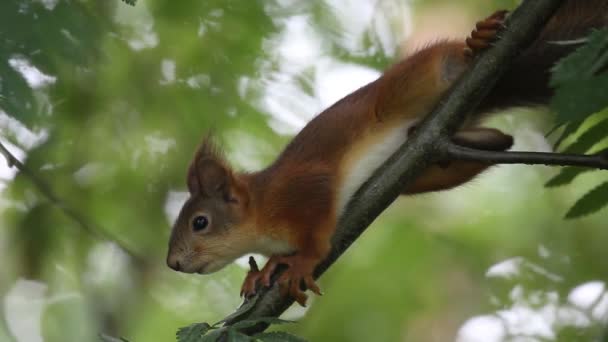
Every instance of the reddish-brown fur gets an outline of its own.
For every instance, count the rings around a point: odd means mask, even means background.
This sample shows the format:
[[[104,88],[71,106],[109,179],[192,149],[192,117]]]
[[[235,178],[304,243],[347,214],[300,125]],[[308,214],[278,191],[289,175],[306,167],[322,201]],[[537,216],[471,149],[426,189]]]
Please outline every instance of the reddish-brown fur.
[[[254,173],[239,173],[232,170],[211,142],[205,141],[196,154],[188,173],[188,184],[191,196],[179,215],[171,237],[168,264],[177,270],[204,273],[213,272],[240,255],[253,252],[264,253],[272,257],[261,272],[251,271],[243,289],[246,296],[252,293],[258,280],[267,285],[276,265],[282,263],[290,265],[279,281],[299,303],[304,304],[306,297],[300,289],[301,281],[309,289],[319,292],[311,276],[315,266],[327,255],[337,219],[352,192],[348,187],[357,186],[366,172],[356,177],[368,159],[376,163],[374,152],[382,158],[391,151],[381,149],[384,143],[404,133],[426,114],[459,75],[468,67],[470,59],[464,42],[441,42],[423,49],[388,69],[382,77],[347,96],[314,118],[288,145],[275,162],[265,169]],[[501,80],[481,106],[482,112],[519,103],[537,103],[545,101],[552,91],[547,86],[548,68],[560,57],[572,50],[571,46],[548,46],[546,40],[581,38],[589,27],[605,26],[608,1],[569,0],[532,48],[524,52],[511,71]],[[462,184],[487,168],[488,164],[469,162],[454,162],[449,165],[432,167],[403,193],[409,194],[446,189]],[[479,148],[503,150],[511,146],[511,138],[498,131],[474,127],[466,127],[455,136],[455,141]],[[493,30],[480,29],[472,38],[485,37],[469,45],[473,50],[486,39],[493,39]],[[209,219],[209,226],[198,232],[192,232],[193,219],[202,215]],[[491,26],[488,18],[480,27]]]

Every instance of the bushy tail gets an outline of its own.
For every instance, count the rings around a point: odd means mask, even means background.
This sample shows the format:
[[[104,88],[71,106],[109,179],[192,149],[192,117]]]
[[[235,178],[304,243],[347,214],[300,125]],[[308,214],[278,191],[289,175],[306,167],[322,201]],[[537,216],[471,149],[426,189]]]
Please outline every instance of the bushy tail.
[[[554,16],[548,23],[535,42],[521,54],[480,106],[480,111],[488,111],[516,105],[533,104],[545,104],[553,94],[553,90],[549,87],[550,71],[554,64],[580,46],[592,29],[608,26],[608,0],[566,0]]]

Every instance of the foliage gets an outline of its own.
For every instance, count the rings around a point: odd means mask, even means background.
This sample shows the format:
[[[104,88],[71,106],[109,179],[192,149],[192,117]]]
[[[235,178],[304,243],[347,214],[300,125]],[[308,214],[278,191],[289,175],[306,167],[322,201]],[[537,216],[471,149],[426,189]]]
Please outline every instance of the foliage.
[[[195,323],[186,327],[180,328],[177,332],[177,340],[181,342],[194,341],[199,341],[203,335],[204,335],[213,327],[207,323]]]
[[[164,208],[171,193],[184,190],[185,166],[206,127],[214,126],[220,132],[236,132],[242,125],[248,129],[240,135],[254,142],[254,137],[264,136],[266,141],[282,141],[265,123],[264,116],[239,96],[238,84],[240,79],[254,76],[257,58],[264,54],[262,40],[274,32],[274,27],[264,10],[263,1],[190,1],[186,2],[150,1],[131,7],[112,1],[69,1],[47,2],[10,0],[0,2],[0,17],[4,30],[0,30],[0,108],[15,124],[0,117],[2,140],[27,153],[26,165],[45,181],[65,204],[58,204],[38,192],[26,175],[20,173],[1,196],[10,199],[10,206],[2,208],[2,241],[10,244],[12,248],[2,248],[2,259],[13,265],[0,271],[0,293],[4,294],[20,276],[47,282],[51,295],[83,295],[86,300],[56,304],[46,309],[41,333],[49,340],[84,341],[95,339],[97,331],[128,330],[120,321],[138,306],[121,305],[127,300],[142,306],[154,303],[155,291],[164,291],[168,280],[163,260],[170,226]],[[166,340],[176,329],[157,326],[137,334],[123,332],[132,340]],[[207,311],[190,309],[182,313],[203,312],[198,318],[209,318],[218,310],[231,308],[239,301],[237,296],[221,303],[208,299]],[[62,207],[70,207],[99,232],[90,233],[62,213]],[[126,278],[97,269],[104,260],[112,260],[117,271],[127,274]],[[110,242],[99,241],[98,236],[111,236],[126,248],[127,255]],[[178,327],[184,316],[169,315],[164,323]],[[57,278],[54,265],[61,265],[68,275],[65,279]],[[271,148],[254,154],[262,160],[277,151]],[[186,281],[173,279],[173,290],[190,286]],[[83,329],[59,328],[71,321]],[[156,290],[131,292],[131,285]],[[176,65],[173,75],[166,74],[171,65]],[[26,78],[32,74],[41,76],[37,81]],[[232,275],[236,279],[241,273],[233,268]],[[212,53],[201,46],[214,47]],[[142,264],[143,258],[153,262]],[[233,33],[226,37],[223,30]],[[203,36],[197,32],[207,29]]]
[[[293,323],[293,322],[280,319],[273,317],[263,317],[256,319],[244,320],[237,323],[226,328],[220,328],[221,321],[211,325],[207,323],[198,323],[179,329],[177,333],[177,342],[215,342],[223,336],[226,336],[226,341],[233,342],[249,341],[272,342],[276,341],[299,342],[303,342],[304,340],[286,332],[278,332],[262,333],[250,336],[241,332],[241,330],[249,328],[259,324],[266,324],[270,325],[275,324]]]
[[[593,213],[608,205],[608,181],[594,188],[588,192],[577,201],[574,206],[570,209],[566,215],[566,218],[575,218]]]
[[[124,341],[123,335],[130,341],[171,341],[180,326],[182,339],[213,338],[214,333],[244,339],[240,332],[195,322],[212,322],[232,311],[239,303],[238,292],[245,270],[236,264],[212,276],[185,275],[169,270],[164,262],[172,216],[184,195],[185,168],[203,133],[213,127],[231,159],[242,169],[257,169],[274,159],[296,129],[321,109],[330,94],[362,85],[353,74],[376,75],[399,55],[398,45],[411,31],[409,25],[431,12],[433,30],[445,22],[453,33],[459,24],[449,18],[470,18],[461,31],[470,32],[469,23],[515,1],[466,0],[467,6],[444,0],[406,2],[402,1],[357,1],[353,7],[339,1],[211,0],[145,0],[132,7],[117,1],[63,1],[1,0],[0,11],[0,140],[54,191],[60,203],[44,195],[26,174],[0,166],[0,295],[5,309],[0,314],[0,340],[25,339],[33,334],[46,341]],[[398,200],[322,280],[326,295],[303,312],[289,313],[299,321],[253,337],[263,341],[284,340],[295,334],[317,341],[454,340],[461,323],[483,311],[499,314],[509,307],[531,309],[542,304],[535,295],[557,293],[565,306],[573,289],[594,279],[604,279],[608,263],[606,210],[570,222],[559,218],[576,198],[589,197],[577,212],[586,213],[606,199],[604,173],[564,168],[559,183],[572,185],[548,191],[540,186],[552,170],[540,168],[509,166],[495,168],[469,185],[452,191]],[[572,121],[565,111],[559,115],[564,137],[559,145],[575,153],[600,151],[608,112],[596,114],[583,121]],[[526,273],[509,275],[506,284],[482,275],[495,264],[515,256],[534,260],[534,267],[558,275],[559,281],[532,278]],[[514,131],[523,149],[539,148],[524,132],[543,130],[549,124],[539,116],[497,118],[499,127]],[[576,89],[578,83],[603,81],[604,69],[590,76],[586,61],[565,65],[557,86]],[[519,286],[531,291],[529,300],[515,301],[511,293]],[[72,208],[92,230],[87,230],[63,212]],[[557,112],[570,101],[583,101],[576,90],[574,96],[557,102]],[[592,333],[595,321],[566,334]],[[587,47],[579,54],[599,64],[603,59],[592,57]],[[599,104],[581,103],[582,108],[600,108],[601,98]],[[598,32],[589,44],[602,44]],[[606,49],[594,47],[601,58]],[[429,4],[445,6],[441,12]],[[586,188],[600,189],[584,195]]]
[[[100,334],[99,336],[102,342],[130,342],[126,339],[121,337],[117,338],[103,334]]]
[[[557,114],[557,122],[561,123],[571,121],[581,121],[590,115],[608,106],[608,100],[602,91],[608,87],[608,80],[606,70],[608,63],[608,29],[603,29],[592,32],[588,37],[586,44],[559,62],[554,68],[550,84],[558,89],[552,101],[552,108]]]
[[[608,135],[608,98],[606,94],[608,87],[608,28],[592,32],[584,45],[558,63],[553,70],[551,83],[557,90],[550,107],[557,113],[556,121],[565,127],[558,141],[560,143],[573,134],[577,133],[576,140],[562,150],[566,153],[587,153],[594,152],[593,148],[598,146]],[[567,213],[565,218],[575,218],[597,212],[608,204],[605,199],[608,194],[605,185],[600,185],[579,198]],[[567,167],[546,183],[546,187],[554,187],[569,184],[581,174],[591,171],[583,168]],[[594,121],[582,129],[580,129],[586,119],[601,111],[597,116],[604,119]]]

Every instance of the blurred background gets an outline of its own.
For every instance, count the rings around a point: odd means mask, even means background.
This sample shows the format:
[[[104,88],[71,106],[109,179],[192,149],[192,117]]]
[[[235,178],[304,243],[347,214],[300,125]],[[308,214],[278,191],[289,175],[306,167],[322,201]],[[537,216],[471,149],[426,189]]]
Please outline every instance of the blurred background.
[[[204,0],[139,0],[134,8],[117,0],[1,0],[0,5],[0,142],[25,163],[31,174],[19,173],[0,158],[0,341],[97,341],[100,333],[141,341],[173,341],[177,328],[200,321],[215,322],[232,312],[240,303],[238,295],[246,264],[242,260],[211,276],[187,275],[172,271],[164,264],[170,227],[185,196],[185,175],[188,162],[203,134],[212,130],[230,158],[240,169],[255,170],[271,162],[290,138],[323,108],[375,78],[394,61],[439,38],[467,36],[476,21],[497,9],[514,7],[517,1],[365,0]],[[543,184],[559,170],[540,166],[499,166],[461,188],[452,191],[399,199],[384,213],[320,281],[326,296],[314,298],[308,309],[293,308],[283,316],[299,323],[281,328],[312,341],[587,341],[598,334],[608,317],[608,295],[605,282],[608,275],[608,209],[575,221],[562,219],[575,200],[608,176],[600,172],[586,172],[567,187],[546,189]],[[488,124],[515,135],[517,150],[549,151],[553,142],[544,135],[552,128],[552,114],[541,110],[519,110],[492,118]]]

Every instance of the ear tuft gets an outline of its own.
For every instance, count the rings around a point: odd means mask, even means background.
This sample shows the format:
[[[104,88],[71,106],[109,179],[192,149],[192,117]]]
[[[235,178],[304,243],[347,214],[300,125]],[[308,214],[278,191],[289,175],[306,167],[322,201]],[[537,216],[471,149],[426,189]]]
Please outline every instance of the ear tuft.
[[[192,195],[197,194],[204,194],[208,196],[214,196],[225,191],[230,187],[231,177],[231,170],[224,158],[223,154],[219,148],[213,141],[209,134],[203,140],[196,152],[188,170],[187,183],[189,191]]]

